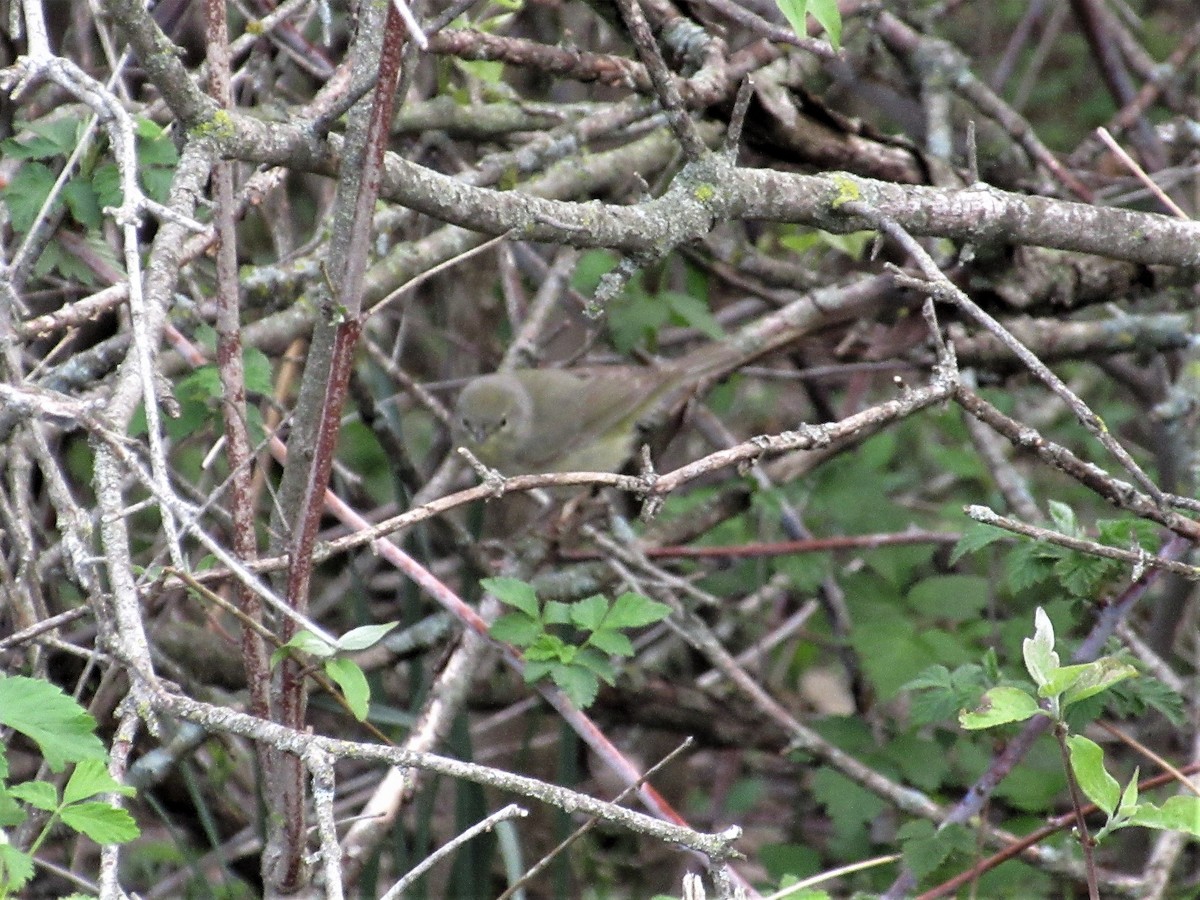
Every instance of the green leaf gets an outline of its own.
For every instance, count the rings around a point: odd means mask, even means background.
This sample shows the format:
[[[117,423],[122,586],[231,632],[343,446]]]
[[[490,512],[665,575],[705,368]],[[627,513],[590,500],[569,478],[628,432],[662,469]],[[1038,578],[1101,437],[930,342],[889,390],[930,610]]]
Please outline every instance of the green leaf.
[[[810,4],[809,12],[826,32],[830,43],[835,50],[840,49],[840,45],[842,26],[842,21],[836,0],[809,0]]]
[[[1026,541],[1021,541],[1009,552],[1005,560],[1006,579],[1009,590],[1015,593],[1046,581],[1052,574],[1054,564],[1040,554],[1040,545]]]
[[[454,63],[461,70],[487,84],[494,85],[501,83],[503,77],[504,61],[478,60],[469,60],[455,59]]]
[[[37,744],[52,771],[61,772],[67,762],[89,759],[106,759],[106,752],[103,744],[94,733],[96,722],[79,704],[47,681],[20,676],[0,677],[0,723],[24,734]]]
[[[545,633],[541,633],[525,652],[525,659],[530,660],[548,660],[569,664],[573,662],[578,651],[578,647],[568,644],[556,635]]]
[[[140,830],[131,816],[125,809],[101,802],[86,802],[66,807],[62,810],[61,817],[64,823],[102,845],[125,843],[136,839],[140,834]]]
[[[1007,539],[1011,539],[1012,534],[1000,528],[982,523],[972,522],[963,532],[951,553],[949,560],[950,565],[957,563],[962,557],[979,551],[996,542]]]
[[[73,218],[79,223],[89,229],[94,230],[102,227],[103,219],[100,206],[94,189],[90,182],[79,178],[73,178],[64,185],[62,192],[62,196]]]
[[[1103,691],[1124,680],[1138,675],[1137,670],[1131,665],[1110,656],[1106,656],[1085,665],[1085,669],[1069,688],[1064,691],[1062,699],[1063,707],[1085,700]]]
[[[643,627],[666,619],[671,614],[671,609],[668,605],[655,601],[637,593],[627,592],[617,597],[604,623],[607,629]]]
[[[143,178],[147,173],[147,169],[158,169],[164,171],[174,168],[179,160],[178,152],[170,137],[160,130],[157,135],[139,134],[137,148],[139,165]]]
[[[635,651],[631,642],[625,634],[619,631],[602,629],[592,633],[587,644],[607,653],[624,657],[632,657]]]
[[[560,601],[547,601],[542,608],[541,620],[544,625],[570,625],[572,621],[572,612],[574,604]]]
[[[533,619],[537,619],[539,615],[538,603],[535,591],[531,585],[521,580],[505,577],[483,579],[481,586],[503,603],[517,608]]]
[[[1195,837],[1200,837],[1200,798],[1192,794],[1183,794],[1168,798],[1161,806],[1161,817],[1166,827],[1189,834]]]
[[[140,176],[141,185],[145,194],[153,200],[160,203],[166,202],[174,176],[173,168],[150,167],[141,169]]]
[[[58,156],[66,157],[72,153],[80,137],[80,120],[69,117],[64,117],[49,121],[41,121],[30,123],[26,126],[27,130],[33,137],[21,136],[18,141],[9,140],[0,145],[0,151],[5,157],[28,159],[46,159]]]
[[[295,649],[319,658],[327,658],[333,656],[338,649],[323,638],[307,630],[302,630],[296,634],[288,641],[275,651],[273,655],[273,665],[275,656],[288,649]]]
[[[616,671],[607,656],[589,647],[579,648],[572,663],[576,666],[586,668],[590,671],[610,684],[614,684],[616,680]]]
[[[1103,762],[1103,751],[1098,744],[1085,737],[1078,735],[1068,735],[1067,740],[1072,770],[1079,786],[1088,799],[1111,817],[1116,810],[1121,796],[1120,784],[1105,770]]]
[[[33,807],[45,811],[55,811],[59,805],[59,798],[54,786],[48,782],[38,781],[29,781],[14,785],[8,790],[12,797]]]
[[[0,843],[0,886],[12,891],[20,891],[33,876],[34,872],[32,857],[20,851],[8,843]]]
[[[583,667],[567,666],[556,666],[552,672],[552,679],[574,705],[584,710],[593,703],[599,689],[599,682],[595,674]]]
[[[1075,513],[1069,505],[1055,500],[1049,500],[1048,505],[1049,515],[1054,526],[1057,530],[1069,536],[1079,536],[1080,531]]]
[[[1047,684],[1060,665],[1058,656],[1054,649],[1055,639],[1052,625],[1043,608],[1039,606],[1035,613],[1035,634],[1033,638],[1026,638],[1023,642],[1023,655],[1027,670],[1034,681],[1040,687]]]
[[[971,853],[973,840],[968,829],[961,825],[950,825],[938,830],[928,821],[918,820],[907,823],[898,830],[897,837],[902,843],[904,862],[918,878],[922,878],[935,870],[954,853]]]
[[[942,665],[932,666],[913,679],[901,686],[900,690],[914,691],[909,712],[913,725],[918,727],[953,718],[958,711],[966,706],[977,703],[985,690],[986,682],[982,668],[976,664],[965,664],[952,672]]]
[[[614,346],[622,353],[627,353],[641,344],[654,348],[658,332],[670,317],[670,310],[667,305],[650,296],[636,282],[631,281],[623,294],[608,306],[608,327]]]
[[[0,786],[0,829],[5,829],[17,826],[24,822],[28,817],[27,813],[6,788]]]
[[[609,601],[601,595],[594,595],[577,602],[571,606],[571,622],[579,628],[588,631],[594,631],[599,628],[604,621],[609,609]]]
[[[365,721],[369,710],[370,689],[367,679],[360,666],[348,659],[339,657],[327,661],[324,666],[325,674],[338,685],[351,711],[359,721]]]
[[[244,381],[248,391],[269,396],[273,391],[272,368],[270,360],[263,351],[255,347],[247,347],[243,354]]]
[[[510,643],[520,647],[525,647],[533,643],[536,638],[543,633],[543,626],[538,620],[532,619],[524,613],[512,613],[499,617],[489,628],[489,633],[497,640]]]
[[[572,288],[585,295],[592,295],[600,283],[601,278],[615,267],[619,261],[619,257],[609,251],[601,250],[590,250],[581,254],[577,260],[571,280]]]
[[[723,337],[724,331],[704,300],[684,293],[667,291],[659,294],[659,299],[667,304],[678,324],[690,327],[715,340]]]
[[[123,194],[121,189],[120,174],[115,164],[108,163],[97,167],[92,176],[92,184],[101,207],[116,207],[120,206]]]
[[[337,643],[338,650],[351,652],[363,650],[375,645],[388,633],[397,627],[397,622],[362,626],[352,629],[342,636]]]
[[[986,608],[991,594],[989,580],[981,576],[954,574],[931,576],[920,581],[911,588],[906,599],[917,612],[936,618],[959,622],[977,618],[979,613]]]
[[[1127,817],[1137,808],[1139,790],[1138,785],[1139,771],[1136,767],[1128,784],[1122,793],[1120,802],[1118,806],[1118,813]]]
[[[48,159],[62,154],[54,143],[44,138],[36,137],[26,137],[19,140],[10,138],[0,142],[0,156],[9,159],[34,160],[41,159]]]
[[[959,711],[959,720],[961,727],[970,730],[987,728],[1011,722],[1023,721],[1043,712],[1033,697],[1019,688],[1002,686],[987,690],[976,709]]]
[[[806,21],[808,0],[776,0],[776,4],[787,20],[796,34],[801,37],[807,37],[807,25]]]
[[[49,196],[56,179],[55,174],[44,164],[37,162],[26,162],[17,172],[4,190],[4,197],[10,213],[13,228],[20,233],[25,234],[32,226],[37,214]]]
[[[1200,837],[1200,798],[1193,795],[1178,795],[1169,798],[1160,808],[1148,803],[1138,806],[1130,817],[1130,823],[1155,829],[1174,830]]]
[[[133,787],[120,784],[110,775],[104,762],[99,760],[84,760],[77,764],[64,790],[63,803],[68,804],[88,799],[102,793],[118,793],[128,796],[134,795],[136,791]]]
[[[527,684],[532,684],[540,679],[549,675],[559,663],[548,660],[530,660],[526,659],[523,673],[523,678]]]
[[[1117,561],[1082,553],[1067,552],[1053,564],[1053,574],[1073,597],[1090,598],[1104,582],[1119,573],[1122,567]]]

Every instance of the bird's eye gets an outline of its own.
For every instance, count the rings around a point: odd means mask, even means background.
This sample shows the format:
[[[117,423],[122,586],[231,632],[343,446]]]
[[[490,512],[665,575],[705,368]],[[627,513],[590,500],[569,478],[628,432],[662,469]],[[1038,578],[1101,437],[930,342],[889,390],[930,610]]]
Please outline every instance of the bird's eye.
[[[501,428],[505,427],[507,423],[507,417],[502,417],[499,424]]]

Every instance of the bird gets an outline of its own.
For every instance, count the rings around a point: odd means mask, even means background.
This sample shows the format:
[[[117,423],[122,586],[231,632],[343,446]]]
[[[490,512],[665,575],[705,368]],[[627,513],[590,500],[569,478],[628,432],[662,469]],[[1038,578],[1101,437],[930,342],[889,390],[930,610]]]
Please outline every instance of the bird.
[[[519,369],[475,377],[462,389],[456,404],[453,423],[456,443],[469,449],[479,461],[507,475],[584,471],[617,472],[632,455],[639,425],[654,415],[673,392],[704,376],[679,367],[598,366],[572,369]]]
[[[890,280],[870,279],[864,283],[839,290],[834,297],[802,297],[724,338],[656,367],[625,365],[548,369],[521,368],[473,377],[460,392],[453,414],[452,435],[457,444],[471,451],[480,462],[508,475],[585,471],[618,472],[634,452],[639,426],[654,420],[706,381],[726,375],[745,364],[820,329],[874,310],[892,293]]]

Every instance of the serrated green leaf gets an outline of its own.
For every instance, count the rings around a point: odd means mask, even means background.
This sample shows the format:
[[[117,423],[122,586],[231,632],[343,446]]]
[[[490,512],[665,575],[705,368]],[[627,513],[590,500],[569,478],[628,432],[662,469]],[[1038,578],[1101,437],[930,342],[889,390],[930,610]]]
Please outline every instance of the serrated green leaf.
[[[101,793],[119,793],[129,797],[137,793],[133,787],[120,784],[110,775],[104,762],[99,760],[84,760],[76,765],[63,793],[63,803],[69,804],[89,799]]]
[[[33,136],[20,139],[9,138],[0,143],[0,156],[9,159],[35,160],[52,158],[63,154],[59,147],[52,141],[40,136]]]
[[[599,682],[597,676],[587,669],[582,667],[568,666],[556,666],[551,675],[553,681],[575,706],[581,709],[587,709],[594,701],[599,689]]]
[[[21,143],[28,147],[36,147],[40,158],[48,158],[56,156],[66,157],[72,153],[79,140],[81,133],[81,122],[78,118],[68,117],[62,117],[49,121],[38,121],[27,124],[26,128],[34,137],[30,139],[21,138]]]
[[[20,851],[8,843],[0,843],[0,884],[12,891],[20,891],[33,876],[34,870],[32,857]]]
[[[64,185],[62,191],[62,197],[73,218],[82,225],[89,229],[95,230],[101,228],[103,224],[103,218],[99,202],[91,182],[78,178],[73,178]]]
[[[1023,690],[1013,687],[1000,686],[988,690],[982,697],[979,705],[973,710],[962,710],[959,714],[960,726],[971,731],[1013,722],[1023,721],[1042,712],[1035,699]]]
[[[170,190],[174,177],[174,172],[173,168],[153,167],[141,169],[140,176],[141,185],[145,194],[153,200],[160,203],[165,203],[168,199]]]
[[[609,601],[601,595],[594,595],[571,604],[571,622],[579,628],[588,631],[593,631],[601,626],[609,609]]]
[[[560,601],[548,601],[542,606],[541,620],[544,625],[570,625],[572,621],[572,611],[574,604]]]
[[[526,660],[523,672],[523,678],[527,684],[532,684],[544,677],[548,676],[553,669],[558,663],[548,660]]]
[[[92,175],[92,184],[101,207],[119,207],[121,203],[123,194],[121,186],[120,174],[115,164],[107,163],[96,168]]]
[[[106,759],[106,752],[103,744],[94,733],[96,722],[79,704],[49,682],[22,676],[0,677],[0,723],[24,734],[36,743],[52,771],[61,772],[67,762],[88,759]]]
[[[931,823],[924,821],[913,821],[902,826],[897,835],[902,845],[905,864],[920,878],[932,872],[953,854],[963,852],[964,837],[969,853],[971,836],[968,830],[960,825],[949,825],[941,829],[935,829]]]
[[[1053,564],[1053,574],[1072,596],[1083,598],[1091,597],[1104,582],[1118,573],[1123,566],[1118,561],[1082,553],[1066,552]]]
[[[544,631],[541,623],[522,612],[516,612],[499,617],[489,628],[490,635],[497,640],[513,644],[519,647],[524,647],[529,645]]]
[[[643,627],[666,619],[671,614],[671,608],[667,605],[633,592],[626,592],[617,597],[604,623],[606,628],[619,629]]]
[[[1052,563],[1040,555],[1040,545],[1027,541],[1023,541],[1012,548],[1005,559],[1005,567],[1006,581],[1011,592],[1016,593],[1045,581],[1052,576]]]
[[[39,162],[28,162],[20,167],[4,190],[4,197],[9,210],[13,228],[24,235],[31,228],[38,213],[50,194],[56,180],[55,174],[45,165]]]
[[[507,577],[486,578],[481,583],[482,587],[503,603],[518,609],[534,620],[539,617],[538,601],[533,587],[524,581]]]
[[[1068,735],[1067,740],[1072,770],[1079,786],[1089,800],[1110,816],[1116,811],[1121,795],[1120,784],[1105,770],[1103,762],[1103,752],[1099,745],[1087,738],[1080,735]]]
[[[575,646],[568,644],[556,635],[540,633],[525,651],[525,660],[548,660],[568,664],[572,663],[578,650]]]
[[[963,556],[977,552],[996,542],[1012,538],[1011,533],[997,527],[973,521],[963,532],[950,555],[949,562],[951,566],[957,563]]]
[[[130,814],[126,810],[107,803],[93,801],[68,806],[62,810],[61,817],[64,823],[102,845],[126,843],[135,839],[140,835],[140,830]]]
[[[578,650],[573,661],[573,665],[586,668],[610,684],[614,684],[617,674],[615,669],[607,656],[590,647],[583,647]]]
[[[324,665],[324,670],[327,676],[336,683],[341,690],[349,708],[358,721],[364,721],[369,713],[370,688],[367,679],[360,666],[348,659],[339,657],[327,661]]]
[[[157,136],[150,138],[141,137],[137,145],[138,159],[141,171],[144,177],[148,169],[159,169],[164,171],[175,168],[179,160],[178,152],[170,137],[160,132]]]
[[[53,811],[59,807],[59,800],[57,792],[52,784],[42,781],[29,781],[14,785],[9,788],[9,794],[18,800],[43,811]]]
[[[0,829],[13,828],[23,823],[28,817],[27,813],[14,798],[8,793],[6,788],[0,787]]]
[[[606,653],[631,658],[634,654],[634,648],[628,637],[621,631],[609,630],[605,628],[592,633],[588,641],[589,645],[593,646]]]

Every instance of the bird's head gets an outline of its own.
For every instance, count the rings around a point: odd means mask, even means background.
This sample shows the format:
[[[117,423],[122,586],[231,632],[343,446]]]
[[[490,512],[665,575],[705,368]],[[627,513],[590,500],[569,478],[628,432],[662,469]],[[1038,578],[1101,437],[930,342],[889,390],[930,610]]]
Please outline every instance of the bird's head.
[[[502,470],[520,454],[521,449],[528,439],[532,427],[533,403],[526,388],[516,376],[500,373],[473,379],[460,394],[455,408],[454,421],[457,440],[469,449],[485,464]]]

